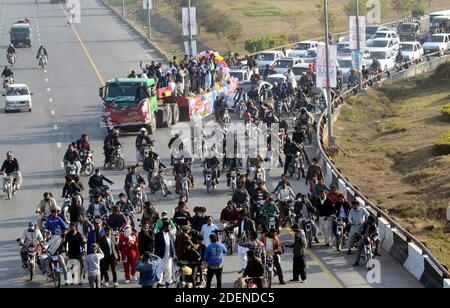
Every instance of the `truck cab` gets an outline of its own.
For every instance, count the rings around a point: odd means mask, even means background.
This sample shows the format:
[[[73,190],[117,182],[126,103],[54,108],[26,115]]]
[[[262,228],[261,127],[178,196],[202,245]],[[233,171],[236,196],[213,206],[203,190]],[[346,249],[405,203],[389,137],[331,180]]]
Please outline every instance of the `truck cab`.
[[[10,32],[10,39],[11,45],[12,43],[14,47],[31,47],[32,43],[32,41],[31,28],[29,24],[24,22],[19,22],[12,25],[9,34]]]

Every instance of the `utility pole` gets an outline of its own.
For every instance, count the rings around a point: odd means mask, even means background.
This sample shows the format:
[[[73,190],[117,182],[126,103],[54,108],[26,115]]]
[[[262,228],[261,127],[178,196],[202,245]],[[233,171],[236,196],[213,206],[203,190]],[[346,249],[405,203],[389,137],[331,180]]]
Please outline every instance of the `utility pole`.
[[[151,14],[152,0],[145,0],[149,2],[147,2],[148,16],[148,37],[150,41],[152,37],[151,32]]]
[[[188,20],[189,38],[189,57],[191,57],[193,56],[192,39],[191,22],[191,0],[188,0]]]
[[[360,36],[360,32],[359,13],[359,0],[356,0],[356,24],[357,44],[357,53],[359,66],[358,69],[358,80],[359,78],[358,91],[361,92],[362,90],[362,78],[361,67],[362,63],[361,51]]]
[[[126,12],[125,5],[125,0],[122,0],[122,5],[123,17],[126,18],[126,13],[125,10]]]
[[[332,131],[332,111],[331,104],[332,106],[331,97],[330,78],[329,55],[329,40],[328,9],[328,5],[327,0],[324,0],[324,10],[325,32],[325,37],[326,59],[326,75],[327,85],[326,89],[327,95],[327,116],[328,138],[328,146],[330,150],[333,146]]]

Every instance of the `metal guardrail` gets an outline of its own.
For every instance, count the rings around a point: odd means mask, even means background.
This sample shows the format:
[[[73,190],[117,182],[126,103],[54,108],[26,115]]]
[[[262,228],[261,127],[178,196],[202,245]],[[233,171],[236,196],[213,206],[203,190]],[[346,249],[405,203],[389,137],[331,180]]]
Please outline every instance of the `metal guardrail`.
[[[323,147],[323,143],[324,131],[326,127],[327,116],[327,112],[326,108],[319,118],[316,134],[316,140],[324,160],[330,165],[332,170],[337,176],[341,180],[345,183],[346,187],[349,187],[355,194],[355,196],[360,197],[378,217],[382,217],[387,220],[389,224],[400,232],[405,237],[407,242],[412,242],[418,246],[422,250],[422,254],[427,255],[430,259],[443,274],[443,278],[450,279],[450,273],[434,256],[428,248],[423,243],[407,230],[404,228],[394,219],[367,198],[354,186],[348,181],[334,165],[334,163],[326,152]],[[348,96],[356,87],[344,92],[333,100],[333,104],[340,99]],[[376,77],[371,79],[374,84],[376,81]],[[433,54],[429,54],[428,56],[438,55],[438,52]]]

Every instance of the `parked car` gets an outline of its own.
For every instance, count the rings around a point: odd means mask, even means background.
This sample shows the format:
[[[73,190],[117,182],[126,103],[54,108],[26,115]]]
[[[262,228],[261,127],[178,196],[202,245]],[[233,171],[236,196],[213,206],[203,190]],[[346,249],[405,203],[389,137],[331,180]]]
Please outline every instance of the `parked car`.
[[[293,66],[291,69],[294,75],[297,82],[299,82],[300,78],[301,78],[302,74],[308,72],[310,68],[310,64],[306,63],[301,63]]]
[[[295,58],[289,57],[290,58],[285,58],[276,60],[272,66],[272,67],[278,74],[282,74],[286,73],[288,69],[297,64],[303,63],[303,60],[299,58]]]
[[[400,49],[404,57],[407,62],[411,61],[412,62],[421,61],[422,58],[424,54],[424,50],[420,42],[416,41],[413,41],[409,42],[402,42],[400,46]]]
[[[338,58],[338,64],[340,71],[341,69],[343,80],[343,82],[346,83],[348,79],[348,77],[353,66],[352,58],[350,57],[344,57],[342,58]]]
[[[446,33],[440,33],[438,34],[433,34],[423,45],[424,50],[425,54],[433,53],[436,52],[440,51],[445,52],[449,50],[450,48],[450,34]]]
[[[316,61],[317,55],[317,48],[312,48],[308,50],[302,58],[302,59],[304,62],[305,63],[314,63]]]
[[[317,41],[304,41],[297,44],[296,44],[294,48],[286,50],[286,53],[288,57],[300,57],[304,56],[309,49],[317,47],[318,43]]]
[[[369,38],[367,38],[367,44],[376,39],[382,38],[383,39],[396,39],[399,41],[400,39],[396,31],[392,30],[381,30],[383,31],[378,31],[373,35]]]
[[[32,102],[31,95],[33,95],[26,84],[12,84],[7,87],[5,93],[1,95],[6,97],[5,104],[5,113],[11,111],[18,111],[25,110],[31,112],[32,108]]]
[[[266,65],[272,66],[275,61],[279,59],[285,58],[285,56],[282,51],[277,51],[273,50],[275,51],[269,51],[261,52],[257,54],[257,65],[260,70],[260,71],[266,67]]]

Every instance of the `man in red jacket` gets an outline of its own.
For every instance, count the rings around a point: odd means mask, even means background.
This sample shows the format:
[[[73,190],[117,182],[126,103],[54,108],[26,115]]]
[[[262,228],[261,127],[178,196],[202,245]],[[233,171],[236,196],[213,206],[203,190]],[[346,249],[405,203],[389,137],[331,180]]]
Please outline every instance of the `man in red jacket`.
[[[263,235],[261,240],[264,244],[266,251],[266,255],[269,256],[269,255],[273,256],[273,264],[276,270],[279,280],[281,286],[285,284],[282,270],[280,262],[280,255],[282,254],[283,250],[279,239],[276,235],[276,230],[272,228],[269,232]]]
[[[133,279],[137,281],[136,272],[136,265],[139,257],[138,244],[138,238],[135,232],[131,228],[128,224],[124,229],[124,231],[119,234],[119,248],[121,255],[124,267],[125,279],[126,279],[125,284],[129,284],[131,279],[130,274],[130,267],[131,269],[131,275]]]

